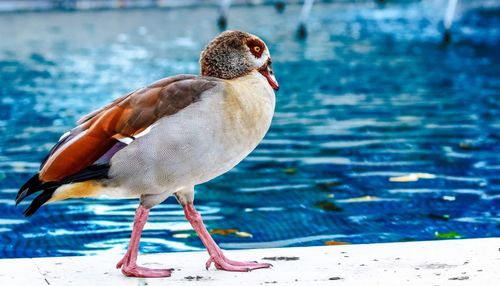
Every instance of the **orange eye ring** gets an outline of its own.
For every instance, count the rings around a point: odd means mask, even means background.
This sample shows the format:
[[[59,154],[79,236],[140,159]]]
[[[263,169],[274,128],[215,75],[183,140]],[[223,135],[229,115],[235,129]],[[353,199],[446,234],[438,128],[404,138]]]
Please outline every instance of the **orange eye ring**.
[[[253,48],[254,52],[259,53],[261,50],[262,49],[258,46],[254,46]]]

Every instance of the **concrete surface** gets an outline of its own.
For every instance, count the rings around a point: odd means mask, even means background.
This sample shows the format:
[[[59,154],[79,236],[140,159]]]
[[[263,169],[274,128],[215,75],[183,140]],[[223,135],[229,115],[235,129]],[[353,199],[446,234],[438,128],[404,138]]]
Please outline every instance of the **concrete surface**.
[[[204,252],[169,253],[140,256],[139,261],[148,266],[176,268],[171,278],[152,279],[132,278],[124,277],[114,266],[121,257],[114,255],[105,255],[78,257],[60,257],[28,259],[0,259],[0,285],[183,285],[373,285],[500,285],[500,238],[475,239],[355,245],[347,245],[230,251],[226,251],[227,256],[234,259],[267,261],[273,263],[273,268],[244,273],[218,271],[213,268],[207,271],[203,268],[208,255]]]

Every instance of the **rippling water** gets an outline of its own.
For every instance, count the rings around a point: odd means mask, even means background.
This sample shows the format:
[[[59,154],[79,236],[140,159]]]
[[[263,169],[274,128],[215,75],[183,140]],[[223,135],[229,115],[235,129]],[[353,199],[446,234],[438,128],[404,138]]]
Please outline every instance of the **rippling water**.
[[[301,42],[294,37],[300,7],[288,7],[284,14],[277,14],[271,6],[231,8],[229,19],[230,28],[244,29],[262,36],[269,43],[281,89],[278,94],[276,114],[270,131],[263,142],[247,159],[226,175],[198,187],[195,201],[215,239],[225,248],[273,247],[500,236],[500,69],[498,47],[500,36],[500,7],[492,1],[462,1],[453,30],[454,42],[449,48],[440,46],[440,22],[444,13],[445,1],[422,1],[377,5],[364,3],[315,5],[309,24],[309,38]],[[137,200],[73,200],[46,206],[30,219],[22,217],[22,207],[14,208],[14,198],[18,187],[37,170],[40,161],[59,137],[82,115],[129,91],[168,75],[198,72],[197,59],[202,47],[218,33],[215,24],[216,10],[209,8],[190,9],[0,14],[0,215],[0,257],[79,255],[125,251]],[[172,198],[153,210],[141,246],[142,252],[201,250],[202,245],[185,220],[181,209]]]

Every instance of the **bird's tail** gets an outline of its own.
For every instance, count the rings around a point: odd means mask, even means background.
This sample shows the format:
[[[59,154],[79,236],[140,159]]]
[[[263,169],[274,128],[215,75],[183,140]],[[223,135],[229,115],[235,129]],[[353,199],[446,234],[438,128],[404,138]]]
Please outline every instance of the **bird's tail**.
[[[39,179],[39,174],[38,173],[31,177],[19,190],[16,197],[16,206],[27,197],[35,193],[39,193],[37,197],[34,198],[28,208],[24,210],[24,215],[28,217],[35,213],[41,206],[50,201],[56,201],[69,198],[88,197],[94,195],[99,184],[95,180],[108,178],[109,164],[100,164],[98,165],[92,165],[83,170],[60,181],[44,182]]]
[[[16,199],[16,206],[23,200],[27,197],[33,194],[41,191],[41,193],[33,200],[28,208],[24,210],[24,215],[27,217],[31,216],[34,213],[44,204],[50,199],[55,191],[61,184],[54,182],[43,182],[39,180],[39,174],[37,173],[28,180],[20,189],[17,194]]]

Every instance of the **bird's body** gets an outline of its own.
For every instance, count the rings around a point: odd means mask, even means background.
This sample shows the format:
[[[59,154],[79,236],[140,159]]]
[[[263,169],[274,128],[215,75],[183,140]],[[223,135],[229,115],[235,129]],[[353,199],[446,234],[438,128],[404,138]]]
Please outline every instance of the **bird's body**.
[[[97,182],[99,190],[93,192],[91,196],[128,197],[146,196],[142,199],[148,205],[154,206],[177,191],[201,184],[227,172],[247,156],[263,138],[271,123],[275,103],[274,92],[263,76],[256,72],[252,73],[240,79],[226,80],[217,80],[215,85],[203,93],[198,101],[173,115],[159,119],[147,133],[131,142],[127,147],[120,150],[111,158],[110,179],[105,179]]]
[[[236,31],[224,32],[210,44],[201,55],[202,76],[180,75],[160,80],[144,88],[137,90],[86,116],[79,121],[79,125],[62,137],[42,164],[40,172],[31,178],[18,192],[17,202],[34,193],[41,191],[24,213],[29,216],[45,203],[71,198],[104,196],[119,198],[139,197],[142,201],[137,211],[129,251],[118,265],[126,275],[150,277],[169,276],[170,270],[153,270],[135,265],[140,235],[150,209],[174,194],[183,207],[186,215],[210,253],[209,265],[213,261],[219,269],[239,271],[268,267],[268,264],[236,262],[226,259],[209,235],[193,205],[195,185],[206,182],[228,171],[246,157],[260,142],[270,127],[275,105],[274,89],[278,88],[270,66],[270,56],[264,43],[253,35]]]

